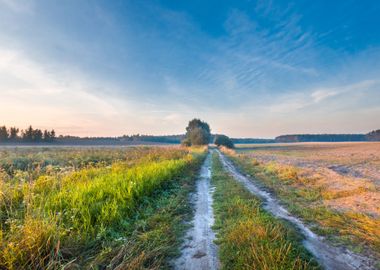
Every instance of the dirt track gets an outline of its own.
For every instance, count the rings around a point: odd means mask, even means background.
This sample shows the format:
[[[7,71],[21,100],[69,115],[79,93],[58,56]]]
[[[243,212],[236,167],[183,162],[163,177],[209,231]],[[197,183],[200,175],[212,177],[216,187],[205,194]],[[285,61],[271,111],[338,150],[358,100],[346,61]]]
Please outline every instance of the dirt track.
[[[215,235],[211,228],[214,222],[214,218],[212,206],[212,192],[213,190],[210,184],[211,176],[211,154],[209,153],[201,169],[201,173],[196,185],[196,192],[193,197],[195,211],[191,229],[187,233],[185,242],[181,250],[182,254],[174,263],[174,268],[184,270],[215,270],[219,268],[219,263],[217,255],[217,247],[214,243]]]

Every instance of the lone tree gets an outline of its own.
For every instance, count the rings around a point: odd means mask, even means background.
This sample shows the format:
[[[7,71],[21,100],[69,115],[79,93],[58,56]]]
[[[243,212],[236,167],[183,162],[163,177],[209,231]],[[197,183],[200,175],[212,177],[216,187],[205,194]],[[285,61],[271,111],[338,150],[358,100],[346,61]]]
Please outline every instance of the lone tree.
[[[224,146],[231,149],[234,148],[234,145],[232,141],[228,136],[224,135],[216,135],[215,137],[214,144],[218,146]]]
[[[207,145],[210,141],[211,136],[210,129],[209,125],[205,122],[204,122],[199,119],[195,119],[191,120],[186,128],[186,137],[182,142],[182,144],[187,146],[196,145]]]

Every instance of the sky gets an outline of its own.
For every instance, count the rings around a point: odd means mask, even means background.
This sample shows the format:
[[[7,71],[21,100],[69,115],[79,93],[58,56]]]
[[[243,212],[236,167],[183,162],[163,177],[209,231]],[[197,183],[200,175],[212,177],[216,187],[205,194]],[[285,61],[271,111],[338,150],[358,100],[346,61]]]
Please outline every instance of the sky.
[[[193,118],[200,118],[210,124],[213,133],[221,133],[234,137],[252,137],[269,138],[284,134],[311,133],[366,133],[380,127],[380,2],[371,0],[320,1],[240,0],[192,0],[90,1],[64,0],[60,1],[40,0],[0,0],[0,125],[25,127],[30,124],[39,128],[55,129],[57,133],[84,136],[116,136],[126,134],[184,134],[187,122]]]

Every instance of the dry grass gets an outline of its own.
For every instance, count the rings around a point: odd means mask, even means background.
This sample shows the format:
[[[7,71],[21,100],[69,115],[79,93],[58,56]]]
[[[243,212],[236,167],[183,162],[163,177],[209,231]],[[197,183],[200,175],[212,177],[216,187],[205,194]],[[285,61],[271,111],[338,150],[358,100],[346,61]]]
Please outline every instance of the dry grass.
[[[283,167],[278,171],[283,172],[287,170],[296,170],[300,178],[304,178],[308,181],[312,180],[314,185],[323,190],[324,203],[330,207],[343,212],[348,211],[367,214],[380,217],[380,143],[374,142],[369,143],[313,143],[260,145],[250,146],[245,148],[241,147],[238,152],[268,166],[272,166]]]
[[[249,148],[245,150],[241,148],[237,152],[230,156],[241,168],[275,193],[288,207],[290,211],[310,223],[319,225],[313,228],[319,233],[323,234],[337,241],[342,242],[359,252],[369,253],[375,256],[380,256],[380,197],[379,186],[376,180],[370,178],[358,177],[353,172],[367,166],[372,167],[371,171],[376,171],[377,167],[373,165],[380,156],[380,143],[365,143],[333,144],[305,144],[261,146],[256,149]],[[331,169],[331,166],[350,166],[348,172],[344,173]],[[355,157],[354,161],[350,160],[351,155]]]
[[[233,179],[227,172],[223,170],[218,157],[214,154],[213,161],[213,173],[212,182],[216,187],[214,195],[214,204],[216,220],[215,227],[218,233],[217,238],[220,248],[220,257],[222,264],[222,269],[258,269],[262,270],[277,269],[318,269],[318,266],[308,253],[302,246],[301,241],[296,232],[285,223],[275,218],[262,209],[260,200],[252,195],[242,186]]]

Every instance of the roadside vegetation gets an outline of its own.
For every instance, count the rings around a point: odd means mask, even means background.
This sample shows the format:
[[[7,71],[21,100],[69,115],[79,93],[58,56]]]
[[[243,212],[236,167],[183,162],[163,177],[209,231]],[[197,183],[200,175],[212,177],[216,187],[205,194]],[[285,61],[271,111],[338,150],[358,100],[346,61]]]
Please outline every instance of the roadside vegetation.
[[[168,258],[175,255],[185,226],[183,220],[188,219],[191,209],[188,200],[188,193],[192,190],[195,177],[205,154],[203,149],[159,148],[136,148],[126,150],[123,155],[122,151],[109,149],[105,156],[99,153],[96,161],[82,162],[80,152],[65,150],[56,154],[48,153],[55,157],[47,166],[40,152],[27,153],[26,168],[13,165],[2,170],[0,177],[0,269],[55,269],[65,267],[72,269],[102,269],[107,267],[125,269],[158,268],[168,266]],[[40,160],[39,166],[28,160]],[[92,156],[87,153],[83,157]],[[9,163],[13,159],[8,157]]]
[[[223,269],[259,269],[263,270],[276,269],[319,269],[319,266],[303,246],[300,238],[296,231],[286,223],[275,218],[262,209],[260,200],[248,192],[241,184],[237,182],[224,170],[217,154],[213,154],[213,167],[212,182],[215,187],[214,195],[215,223],[214,227],[217,233],[217,242],[219,246],[219,255]]]
[[[322,185],[317,184],[316,179],[304,177],[300,172],[300,169],[294,166],[280,164],[273,162],[262,163],[242,152],[238,154],[234,151],[224,149],[224,151],[242,171],[250,175],[260,184],[275,194],[286,206],[291,213],[301,218],[316,232],[327,237],[332,241],[344,244],[354,251],[380,259],[380,218],[362,213],[350,211],[338,211],[325,204],[325,201],[334,198],[339,198],[351,195],[344,191],[340,192],[332,192]],[[356,190],[355,193],[360,193],[360,190]]]

